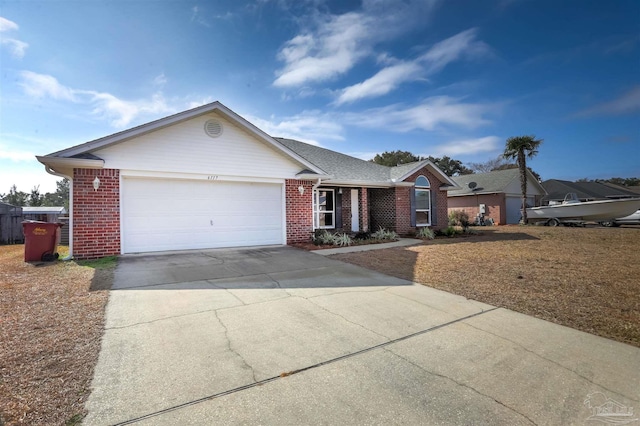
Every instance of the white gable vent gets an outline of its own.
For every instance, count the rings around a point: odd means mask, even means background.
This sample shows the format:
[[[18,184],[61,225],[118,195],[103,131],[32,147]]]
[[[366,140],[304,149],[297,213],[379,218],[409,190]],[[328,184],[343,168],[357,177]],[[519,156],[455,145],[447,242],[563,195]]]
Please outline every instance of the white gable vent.
[[[213,120],[209,120],[205,123],[204,127],[206,134],[213,138],[215,138],[221,135],[223,130],[222,124],[219,121],[211,119]]]

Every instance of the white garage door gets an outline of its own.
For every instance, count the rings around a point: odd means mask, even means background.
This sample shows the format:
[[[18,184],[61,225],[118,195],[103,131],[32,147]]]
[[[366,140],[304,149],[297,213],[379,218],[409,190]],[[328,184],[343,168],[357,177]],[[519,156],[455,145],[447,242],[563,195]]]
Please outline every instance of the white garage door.
[[[282,184],[277,184],[211,181],[200,181],[157,179],[123,178],[122,201],[123,228],[122,233],[123,252],[128,253],[191,249],[278,244],[283,244],[283,219]]]

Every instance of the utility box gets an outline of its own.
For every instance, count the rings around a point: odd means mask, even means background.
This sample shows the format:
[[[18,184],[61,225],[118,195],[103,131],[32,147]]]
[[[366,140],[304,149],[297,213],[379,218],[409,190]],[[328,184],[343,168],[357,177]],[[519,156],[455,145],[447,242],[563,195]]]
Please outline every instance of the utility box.
[[[479,213],[482,214],[486,214],[486,205],[484,204],[479,204]]]
[[[22,221],[25,243],[25,262],[38,261],[52,261],[58,258],[58,254],[56,251],[60,236],[60,230],[61,224],[35,221]]]

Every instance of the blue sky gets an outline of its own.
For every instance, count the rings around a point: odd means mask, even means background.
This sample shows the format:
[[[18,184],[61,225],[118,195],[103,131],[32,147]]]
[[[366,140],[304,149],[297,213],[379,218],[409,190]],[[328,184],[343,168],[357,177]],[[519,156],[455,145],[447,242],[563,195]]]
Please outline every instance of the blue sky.
[[[57,178],[47,174],[34,158],[212,101],[218,100],[273,136],[291,137],[366,159],[380,152],[400,149],[423,155],[448,155],[465,163],[487,161],[502,152],[507,136],[533,134],[545,140],[538,156],[529,163],[544,178],[568,179],[640,176],[640,1],[424,0],[321,1],[317,0],[191,1],[149,0],[107,1],[0,1],[0,194],[16,183],[23,192],[40,183],[41,192],[54,191]]]

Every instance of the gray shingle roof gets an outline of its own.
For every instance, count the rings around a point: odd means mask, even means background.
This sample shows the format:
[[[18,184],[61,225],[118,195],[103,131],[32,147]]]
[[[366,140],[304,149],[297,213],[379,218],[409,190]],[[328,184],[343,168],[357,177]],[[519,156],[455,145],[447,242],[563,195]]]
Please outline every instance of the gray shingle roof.
[[[389,182],[391,178],[391,170],[392,168],[356,158],[320,147],[304,143],[296,140],[281,138],[274,138],[292,151],[326,172],[327,174],[331,175],[333,180],[339,181],[346,180],[380,182]]]
[[[513,169],[499,170],[486,173],[457,176],[452,178],[462,189],[448,191],[448,196],[459,196],[476,194],[481,193],[498,193],[503,192],[510,183],[515,179],[519,179],[519,169],[515,168]],[[470,182],[475,182],[477,185],[474,190],[468,187]]]
[[[614,198],[623,198],[638,197],[639,194],[621,187],[614,186],[599,182],[574,182],[554,179],[551,179],[541,182],[548,194],[544,199],[553,200],[563,200],[567,193],[576,193],[579,199],[584,200],[598,200]]]
[[[330,181],[342,184],[346,181],[359,182],[367,182],[374,185],[383,183],[390,187],[406,175],[422,167],[427,167],[434,173],[439,176],[443,187],[453,187],[454,182],[431,162],[427,160],[390,167],[363,160],[344,154],[295,140],[275,137],[274,139],[305,160],[332,176]]]

